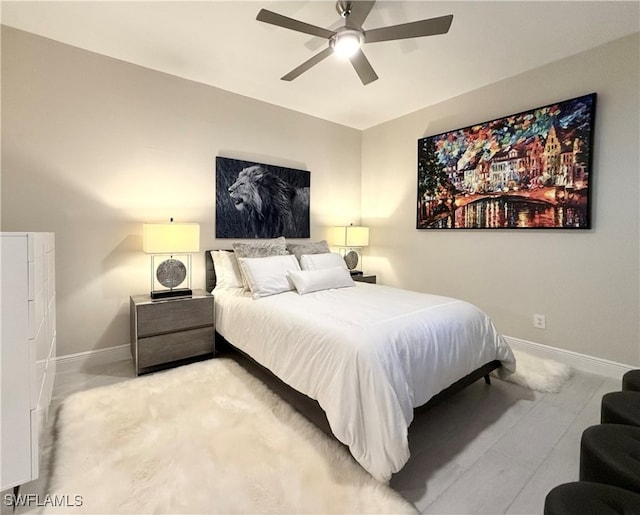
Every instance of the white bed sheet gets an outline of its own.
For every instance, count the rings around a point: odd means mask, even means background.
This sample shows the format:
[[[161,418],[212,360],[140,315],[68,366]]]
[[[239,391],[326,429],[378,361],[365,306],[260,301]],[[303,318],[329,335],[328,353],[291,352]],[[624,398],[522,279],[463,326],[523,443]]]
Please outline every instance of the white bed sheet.
[[[327,290],[301,295],[294,291],[254,300],[240,289],[214,290],[216,329],[225,339],[267,368],[292,387],[318,401],[325,412],[334,435],[349,448],[355,459],[378,480],[386,481],[405,464],[409,457],[408,428],[413,418],[413,410],[456,381],[481,366],[495,359],[500,360],[506,370],[512,371],[516,365],[513,353],[488,316],[475,306],[461,300],[366,283],[356,283],[355,287]]]

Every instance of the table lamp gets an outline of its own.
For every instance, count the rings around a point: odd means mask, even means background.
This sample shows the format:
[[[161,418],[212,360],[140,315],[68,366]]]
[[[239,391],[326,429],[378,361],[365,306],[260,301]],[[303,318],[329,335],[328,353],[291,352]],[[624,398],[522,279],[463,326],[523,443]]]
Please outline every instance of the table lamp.
[[[151,254],[151,290],[150,295],[153,300],[179,297],[188,297],[192,295],[191,282],[191,253],[199,251],[199,223],[174,223],[172,217],[169,223],[143,223],[143,249],[145,253]]]
[[[349,270],[352,274],[363,273],[357,270],[358,263],[363,261],[359,255],[361,248],[368,246],[369,242],[369,227],[350,225],[348,226],[338,226],[330,228],[328,240],[329,245],[339,247]]]

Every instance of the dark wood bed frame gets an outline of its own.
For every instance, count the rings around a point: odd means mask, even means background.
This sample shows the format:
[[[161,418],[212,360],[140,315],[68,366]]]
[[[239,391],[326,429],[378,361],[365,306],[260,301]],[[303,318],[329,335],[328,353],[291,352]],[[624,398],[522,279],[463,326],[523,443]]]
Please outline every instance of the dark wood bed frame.
[[[417,414],[448,398],[480,379],[484,378],[486,384],[490,385],[490,372],[501,366],[500,360],[493,360],[480,367],[457,381],[431,398],[427,403],[414,409]],[[292,387],[288,385],[267,368],[258,363],[250,356],[238,349],[216,332],[216,348],[222,347],[232,349],[241,354],[288,389],[299,395],[303,395]],[[206,278],[206,290],[211,292],[216,284],[216,276],[210,249],[205,252]],[[305,395],[306,399],[311,399]]]

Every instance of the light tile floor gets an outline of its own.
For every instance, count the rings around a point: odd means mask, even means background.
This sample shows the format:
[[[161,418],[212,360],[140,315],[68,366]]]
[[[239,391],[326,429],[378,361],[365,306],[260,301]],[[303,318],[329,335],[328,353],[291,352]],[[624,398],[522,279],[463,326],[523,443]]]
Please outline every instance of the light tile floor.
[[[409,430],[411,458],[404,468],[391,479],[390,485],[425,514],[542,514],[545,494],[559,483],[578,480],[579,444],[583,429],[599,422],[600,399],[604,393],[620,389],[620,381],[577,372],[559,394],[541,394],[495,378],[489,387],[480,380],[453,397],[418,415]],[[55,413],[65,397],[74,392],[127,380],[135,376],[132,361],[121,361],[106,366],[90,367],[78,372],[59,373],[56,378],[48,426],[44,436],[40,478],[21,487],[20,493],[44,495],[47,490],[55,437],[54,433]],[[265,382],[323,430],[328,431],[328,425],[323,413],[314,402],[282,386],[277,380],[235,354],[230,354]],[[14,513],[31,513],[37,510],[18,507]],[[2,515],[12,512],[4,502],[3,492]]]

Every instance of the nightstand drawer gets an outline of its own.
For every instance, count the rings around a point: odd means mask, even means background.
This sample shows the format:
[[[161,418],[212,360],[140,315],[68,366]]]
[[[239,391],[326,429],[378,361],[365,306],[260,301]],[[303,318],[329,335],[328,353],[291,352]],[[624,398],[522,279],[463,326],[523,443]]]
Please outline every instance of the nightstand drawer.
[[[138,369],[139,369],[205,354],[214,353],[214,331],[213,326],[143,338],[138,339]]]
[[[213,309],[213,297],[204,297],[198,299],[194,298],[187,301],[170,301],[145,304],[137,306],[137,337],[140,338],[164,334],[182,330],[212,325],[214,316]]]

